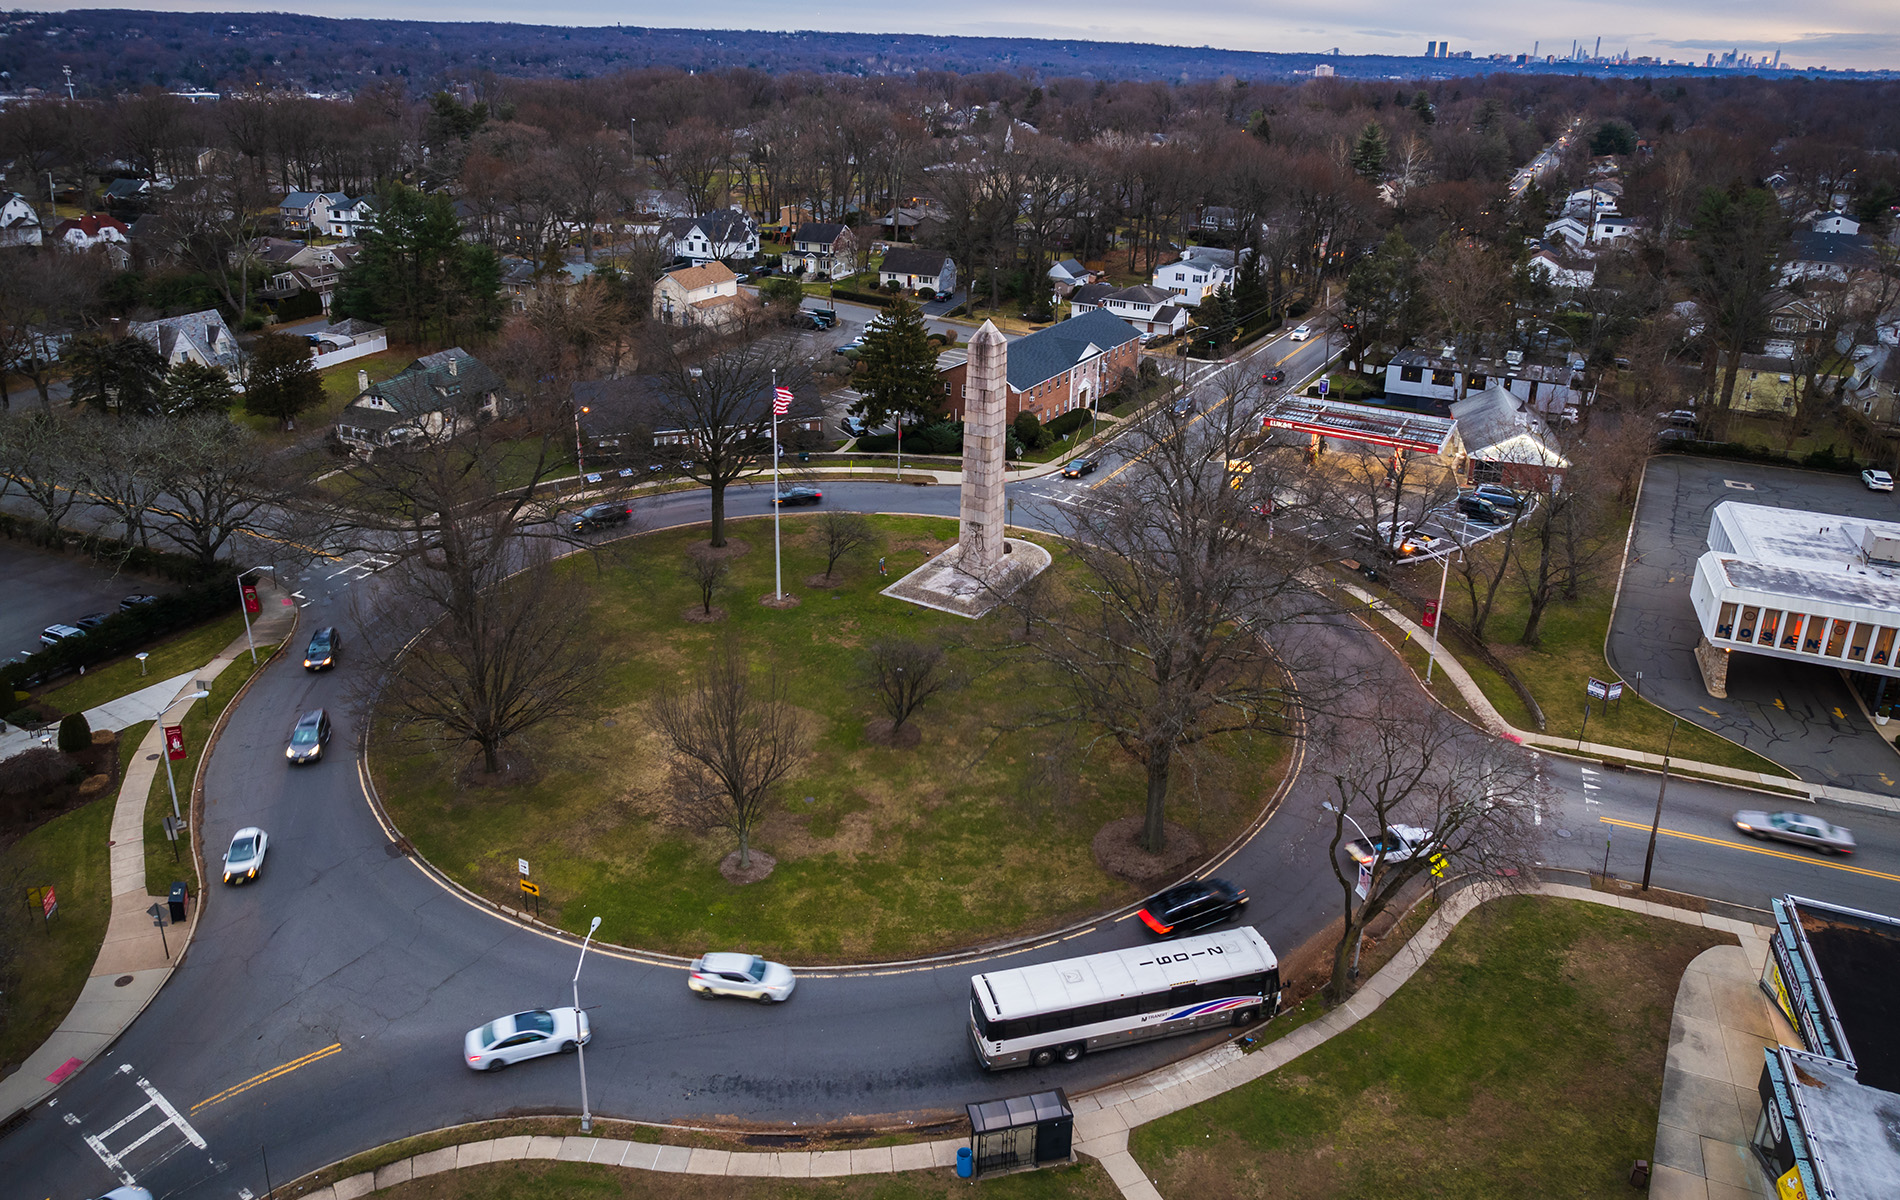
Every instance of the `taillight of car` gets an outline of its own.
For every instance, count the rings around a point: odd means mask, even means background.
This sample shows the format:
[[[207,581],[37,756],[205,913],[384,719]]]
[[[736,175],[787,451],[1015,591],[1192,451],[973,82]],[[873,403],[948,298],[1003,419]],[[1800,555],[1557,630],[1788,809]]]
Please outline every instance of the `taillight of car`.
[[[467,1057],[469,1064],[478,1064],[481,1060],[481,1055],[468,1055]]]
[[[1155,933],[1164,935],[1170,932],[1173,927],[1162,923],[1147,910],[1143,909],[1137,914],[1142,922]]]
[[[1361,864],[1369,864],[1374,861],[1375,854],[1365,850],[1355,847],[1349,847],[1349,853],[1354,860]]]

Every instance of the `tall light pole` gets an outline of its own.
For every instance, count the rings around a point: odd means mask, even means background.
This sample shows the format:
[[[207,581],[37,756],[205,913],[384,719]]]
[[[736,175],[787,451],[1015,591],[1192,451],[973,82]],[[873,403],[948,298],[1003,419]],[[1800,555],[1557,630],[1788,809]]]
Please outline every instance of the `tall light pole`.
[[[1433,638],[1426,679],[1427,685],[1431,683],[1440,642],[1439,629],[1443,619],[1443,606],[1451,557],[1448,553],[1444,558],[1437,604],[1433,612],[1432,634]],[[1461,558],[1465,548],[1461,545],[1458,551]]]
[[[788,413],[793,397],[791,390],[777,385],[775,368],[772,372],[772,442],[774,494],[773,498],[775,577],[775,598],[782,602],[784,595],[782,585],[782,561],[780,537],[780,510],[783,506],[779,478],[779,464],[782,452],[779,442],[778,417]]]
[[[577,473],[584,478],[586,474],[585,470],[580,415],[591,413],[591,408],[587,406],[576,406],[574,410],[574,417],[577,465]]]
[[[572,984],[576,1024],[576,1037],[580,1036],[579,1023],[581,1019],[581,1009],[578,997],[578,979],[589,942],[601,923],[601,917],[595,916],[592,920],[581,950]],[[583,1133],[591,1132],[591,1113],[588,1098],[584,1059],[584,1041],[577,1041],[577,1056],[579,1067],[582,1101],[581,1129]]]
[[[1645,891],[1649,889],[1652,868],[1669,771],[1669,759],[1673,744],[1673,738],[1680,724],[1680,717],[1676,717],[1672,725],[1672,729],[1665,750],[1661,780],[1645,860],[1645,864],[1641,890]]]
[[[168,741],[163,754],[174,820],[182,820],[171,763],[172,759],[171,749]],[[199,689],[186,698],[189,702],[206,698],[211,694],[207,691]],[[166,710],[162,708],[156,716],[162,721]],[[182,746],[182,728],[181,730],[181,748]]]
[[[240,593],[240,608],[244,619],[247,637],[247,643],[253,663],[258,662],[249,619],[250,611],[249,600],[244,591],[243,579],[248,575],[258,571],[268,571],[274,574],[274,565],[259,565],[240,573],[236,578]]]

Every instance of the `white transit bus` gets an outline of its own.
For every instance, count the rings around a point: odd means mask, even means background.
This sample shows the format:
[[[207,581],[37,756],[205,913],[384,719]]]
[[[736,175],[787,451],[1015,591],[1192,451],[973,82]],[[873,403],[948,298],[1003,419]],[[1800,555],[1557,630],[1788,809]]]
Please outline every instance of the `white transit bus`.
[[[1243,1025],[1276,1012],[1281,998],[1277,959],[1268,944],[1253,927],[1241,928],[1146,946],[980,974],[972,977],[970,1038],[976,1055],[986,1069],[1076,1061],[1087,1051],[1225,1025]]]

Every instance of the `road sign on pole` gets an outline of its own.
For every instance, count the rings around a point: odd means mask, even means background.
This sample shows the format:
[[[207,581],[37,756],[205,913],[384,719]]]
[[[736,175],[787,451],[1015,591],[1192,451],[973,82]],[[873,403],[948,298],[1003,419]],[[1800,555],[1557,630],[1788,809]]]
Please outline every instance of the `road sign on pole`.
[[[539,897],[540,891],[538,885],[524,878],[520,883],[521,890],[524,894],[535,897]]]
[[[1358,878],[1355,888],[1356,895],[1362,900],[1368,898],[1371,880],[1371,866],[1367,864],[1360,864],[1358,874]]]
[[[524,858],[518,858],[518,869],[521,876],[526,877],[531,874],[529,862]]]

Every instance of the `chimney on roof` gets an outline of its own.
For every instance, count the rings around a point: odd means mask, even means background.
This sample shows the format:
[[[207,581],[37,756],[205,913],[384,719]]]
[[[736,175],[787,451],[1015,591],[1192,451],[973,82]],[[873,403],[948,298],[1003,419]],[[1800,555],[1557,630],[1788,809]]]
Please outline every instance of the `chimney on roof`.
[[[370,383],[366,369],[358,369],[357,378],[359,393],[368,391]]]
[[[449,360],[448,365],[449,373],[453,378],[459,374],[458,369],[459,359],[452,356]]]

